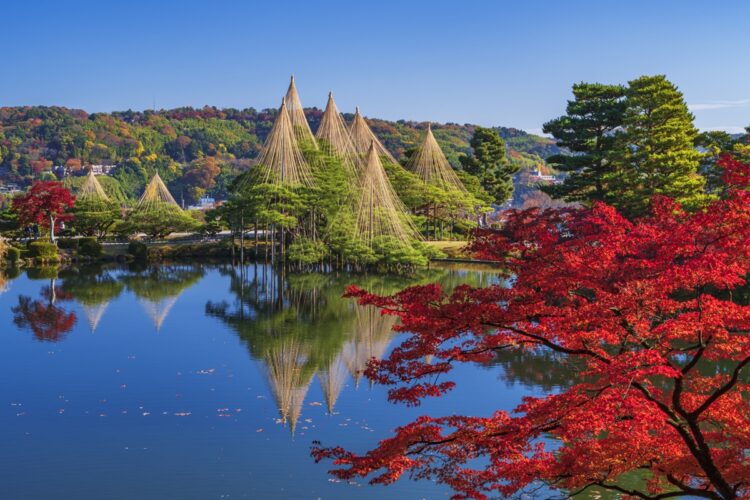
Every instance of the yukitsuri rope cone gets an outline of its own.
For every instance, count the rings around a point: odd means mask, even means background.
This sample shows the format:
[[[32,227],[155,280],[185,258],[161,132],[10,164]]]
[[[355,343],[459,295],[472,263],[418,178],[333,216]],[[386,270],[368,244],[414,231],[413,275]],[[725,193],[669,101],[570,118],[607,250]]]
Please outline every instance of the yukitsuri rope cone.
[[[331,361],[325,364],[317,376],[325,399],[328,413],[332,415],[335,404],[345,384],[347,377],[347,367],[341,355],[339,355]]]
[[[92,171],[90,171],[86,179],[77,192],[77,200],[86,201],[98,201],[107,202],[111,200]]]
[[[357,306],[356,313],[356,329],[353,339],[344,346],[342,356],[349,372],[355,381],[355,387],[359,386],[360,380],[371,358],[382,359],[392,338],[392,330],[397,318],[392,315],[383,315],[375,306]]]
[[[350,135],[356,151],[360,155],[366,155],[369,151],[370,147],[374,143],[378,155],[382,156],[386,156],[389,161],[393,163],[397,163],[396,159],[390,153],[377,138],[363,117],[360,112],[359,107],[356,107],[354,119],[350,128]]]
[[[303,403],[312,379],[313,373],[307,373],[305,366],[308,354],[304,351],[302,342],[296,339],[288,339],[270,349],[265,356],[268,380],[283,423],[289,423],[292,434],[294,434],[298,420],[301,414]]]
[[[157,172],[146,187],[137,205],[136,210],[139,210],[169,206],[180,208]]]
[[[456,190],[467,195],[468,192],[463,184],[456,174],[443,153],[433,135],[430,124],[428,124],[427,132],[423,141],[419,147],[412,156],[407,164],[407,168],[411,170],[427,184],[434,185],[443,189],[449,190]]]
[[[342,116],[338,110],[331,92],[329,92],[327,105],[315,137],[319,140],[319,148],[330,156],[338,157],[351,172],[358,172],[360,163],[360,157],[355,148]]]
[[[395,239],[404,244],[408,244],[420,238],[418,231],[409,218],[406,209],[393,188],[381,163],[374,140],[370,146],[366,161],[360,175],[359,198],[355,206],[355,220],[354,235],[371,247],[374,240],[380,237],[389,237]]]
[[[289,187],[302,186],[312,186],[314,182],[310,167],[306,161],[300,149],[288,111],[285,98],[284,98],[275,121],[257,161],[258,168],[260,169],[263,182]]]
[[[317,148],[316,142],[308,123],[296,88],[294,77],[292,74],[285,99],[289,116],[295,136],[299,142],[309,142],[311,146]]]

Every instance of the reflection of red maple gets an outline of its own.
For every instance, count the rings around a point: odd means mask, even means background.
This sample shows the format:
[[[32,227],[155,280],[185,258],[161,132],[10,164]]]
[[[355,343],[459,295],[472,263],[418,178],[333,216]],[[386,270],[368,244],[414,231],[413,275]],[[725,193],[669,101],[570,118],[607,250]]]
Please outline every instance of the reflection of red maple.
[[[654,199],[654,215],[631,223],[610,207],[601,204],[589,209],[514,212],[501,232],[482,231],[473,247],[480,256],[499,261],[513,276],[512,287],[458,288],[447,298],[436,284],[411,288],[391,297],[378,297],[352,287],[347,293],[399,316],[409,337],[385,360],[371,362],[366,375],[381,383],[394,385],[389,399],[417,405],[423,397],[440,396],[454,385],[437,377],[461,362],[488,361],[497,350],[546,348],[581,364],[582,372],[569,388],[545,397],[528,397],[511,413],[499,410],[490,416],[420,417],[362,456],[339,448],[313,448],[315,459],[333,458],[341,468],[333,472],[343,479],[376,474],[375,482],[390,484],[405,473],[447,484],[462,497],[483,498],[486,494],[514,495],[540,482],[573,492],[594,485],[636,498],[667,498],[685,495],[721,499],[750,497],[750,384],[742,369],[750,365],[750,307],[737,301],[750,267],[750,181],[750,166],[724,157],[725,181],[731,186],[723,199],[714,202],[704,211],[688,214],[666,198]],[[642,489],[618,481],[625,472],[639,474],[648,481]],[[431,365],[422,361],[427,355],[435,357]]]
[[[54,299],[66,299],[67,295],[62,293],[58,288],[52,286],[43,288],[41,294],[48,300],[33,300],[26,296],[19,296],[19,305],[11,309],[14,314],[14,322],[18,327],[30,329],[37,340],[42,341],[56,342],[62,339],[75,325],[77,318],[75,312],[66,310],[54,304]]]

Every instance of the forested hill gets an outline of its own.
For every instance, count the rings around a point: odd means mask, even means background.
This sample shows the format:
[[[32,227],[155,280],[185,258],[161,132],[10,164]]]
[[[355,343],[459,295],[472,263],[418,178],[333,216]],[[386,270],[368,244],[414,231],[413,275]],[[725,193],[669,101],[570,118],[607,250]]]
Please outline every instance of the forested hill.
[[[221,195],[233,176],[247,167],[255,156],[272,125],[277,110],[194,108],[138,112],[88,113],[82,110],[39,106],[0,108],[0,181],[27,184],[33,179],[47,175],[53,165],[65,165],[74,172],[83,166],[93,164],[118,165],[112,174],[121,184],[125,193],[134,197],[156,169],[169,184],[190,200],[207,192]],[[499,134],[507,141],[509,159],[527,166],[533,166],[558,150],[553,140],[512,128],[498,127]],[[388,148],[398,157],[415,145],[423,133],[425,123],[401,120],[396,122],[369,118],[372,128]],[[459,166],[458,156],[470,151],[469,142],[475,126],[433,123],[433,132],[453,166]],[[312,108],[305,110],[314,132],[317,128],[323,110]],[[349,122],[354,116],[350,114],[344,116]]]

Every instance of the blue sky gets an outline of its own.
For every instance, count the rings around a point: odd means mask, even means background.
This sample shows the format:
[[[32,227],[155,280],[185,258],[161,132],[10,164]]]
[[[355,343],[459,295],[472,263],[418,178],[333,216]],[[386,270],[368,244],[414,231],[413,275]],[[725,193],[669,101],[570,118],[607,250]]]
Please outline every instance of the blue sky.
[[[562,113],[574,81],[624,82],[643,74],[665,73],[684,93],[700,128],[738,131],[750,123],[750,65],[748,61],[750,2],[672,0],[586,1],[445,1],[439,0],[261,1],[20,1],[2,0],[3,57],[0,61],[0,105],[55,104],[95,111],[184,106],[277,107],[291,73],[295,73],[304,106],[324,106],[328,89],[333,91],[341,110],[352,111],[359,104],[364,114],[389,119],[407,119],[512,126],[539,132],[542,123]]]

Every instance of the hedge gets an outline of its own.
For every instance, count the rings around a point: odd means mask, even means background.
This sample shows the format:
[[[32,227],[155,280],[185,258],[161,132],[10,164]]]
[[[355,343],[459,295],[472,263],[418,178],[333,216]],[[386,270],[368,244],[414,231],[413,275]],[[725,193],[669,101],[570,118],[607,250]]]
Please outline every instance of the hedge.
[[[58,247],[52,243],[44,241],[31,241],[28,246],[30,256],[37,259],[45,261],[55,261],[59,260]]]

